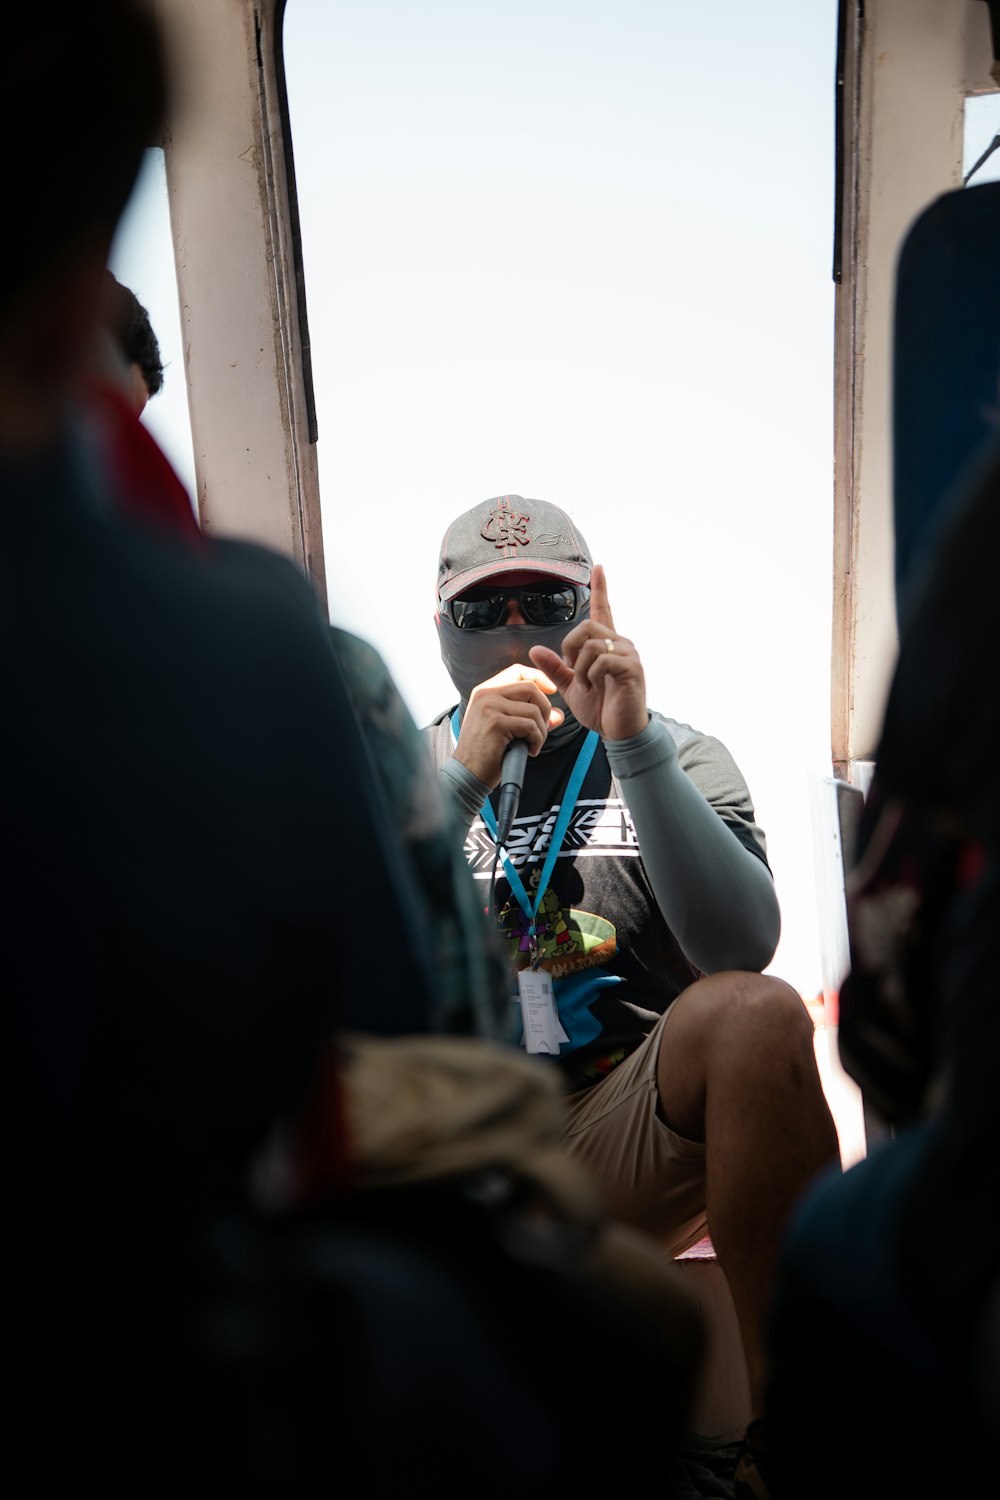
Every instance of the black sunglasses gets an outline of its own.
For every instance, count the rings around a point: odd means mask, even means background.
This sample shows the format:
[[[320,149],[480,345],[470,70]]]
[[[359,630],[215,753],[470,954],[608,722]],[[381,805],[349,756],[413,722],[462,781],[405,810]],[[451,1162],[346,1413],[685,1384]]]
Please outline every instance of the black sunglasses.
[[[522,615],[527,622],[536,626],[547,626],[570,623],[591,594],[589,588],[566,583],[550,588],[539,588],[537,583],[506,588],[489,585],[468,590],[443,606],[459,629],[478,630],[492,629],[504,623],[507,616],[507,604],[512,599],[517,599]]]

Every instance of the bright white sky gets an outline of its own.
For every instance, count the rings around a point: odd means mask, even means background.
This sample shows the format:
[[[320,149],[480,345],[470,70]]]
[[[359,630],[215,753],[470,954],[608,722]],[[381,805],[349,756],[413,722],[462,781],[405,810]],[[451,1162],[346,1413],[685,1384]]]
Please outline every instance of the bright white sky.
[[[642,651],[652,706],[722,738],[744,770],[767,838],[785,925],[773,968],[809,999],[822,988],[809,780],[830,774],[829,680],[831,611],[835,0],[687,5],[671,0],[512,0],[502,8],[471,0],[369,0],[354,5],[288,0],[285,44],[320,434],[319,457],[331,615],[378,646],[419,723],[454,701],[431,624],[438,542],[450,519],[476,502],[504,492],[548,499],[572,513],[607,572],[616,624]],[[161,158],[152,155],[111,263],[149,309],[167,362],[165,390],[148,407],[148,422],[191,489],[194,481]],[[1000,101],[970,113],[966,162],[973,161],[997,129]]]

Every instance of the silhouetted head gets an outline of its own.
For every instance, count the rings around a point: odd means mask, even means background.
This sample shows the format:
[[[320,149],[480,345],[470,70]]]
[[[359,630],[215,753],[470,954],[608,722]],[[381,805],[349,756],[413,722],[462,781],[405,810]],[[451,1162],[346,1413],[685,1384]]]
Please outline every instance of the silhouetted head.
[[[4,165],[5,232],[0,243],[0,447],[31,448],[47,437],[81,359],[91,350],[99,317],[102,285],[112,235],[135,181],[144,150],[159,140],[166,102],[165,72],[157,29],[143,0],[48,0],[44,6],[14,5],[5,16],[0,61],[0,105],[12,131]]]
[[[147,311],[129,287],[124,286],[108,271],[106,275],[105,292],[108,325],[127,368],[130,398],[137,415],[141,413],[149,398],[159,392],[163,384],[163,369],[159,345]]]

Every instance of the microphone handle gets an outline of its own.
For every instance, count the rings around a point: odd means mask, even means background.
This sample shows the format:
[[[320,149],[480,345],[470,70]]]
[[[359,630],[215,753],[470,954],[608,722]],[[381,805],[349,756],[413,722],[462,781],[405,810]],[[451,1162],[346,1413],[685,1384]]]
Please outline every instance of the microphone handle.
[[[523,781],[528,752],[527,740],[515,739],[510,742],[503,756],[497,817],[497,845],[505,845],[517,811]]]

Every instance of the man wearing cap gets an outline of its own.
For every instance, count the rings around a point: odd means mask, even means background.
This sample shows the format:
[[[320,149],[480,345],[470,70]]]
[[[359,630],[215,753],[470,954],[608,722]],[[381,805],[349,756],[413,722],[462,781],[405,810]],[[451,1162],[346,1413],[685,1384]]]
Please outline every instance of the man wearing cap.
[[[722,743],[648,709],[640,653],[614,626],[604,575],[574,522],[554,504],[507,495],[478,504],[448,527],[439,560],[437,625],[442,656],[461,700],[428,729],[440,774],[460,815],[470,865],[493,909],[516,973],[526,1047],[557,1060],[569,1087],[568,1141],[599,1177],[614,1212],[653,1231],[676,1253],[704,1235],[707,1224],[730,1283],[743,1336],[755,1413],[763,1410],[763,1332],[777,1245],[790,1203],[816,1170],[837,1157],[837,1139],[816,1071],[810,1018],[798,995],[780,980],[760,974],[774,953],[781,920],[763,840],[742,775]],[[497,790],[506,749],[517,738],[527,741],[528,757],[518,809],[502,852],[496,846]]]

